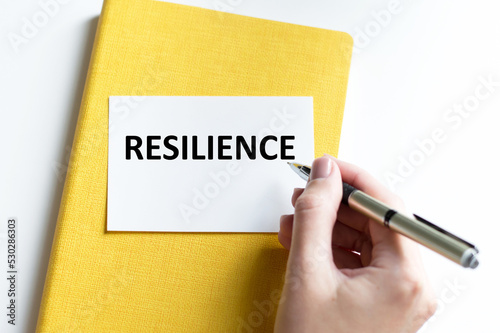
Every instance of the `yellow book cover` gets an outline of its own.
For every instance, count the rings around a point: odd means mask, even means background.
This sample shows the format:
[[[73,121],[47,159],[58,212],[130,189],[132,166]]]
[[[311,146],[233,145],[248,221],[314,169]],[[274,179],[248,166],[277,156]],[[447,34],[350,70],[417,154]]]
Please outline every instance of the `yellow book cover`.
[[[352,50],[352,38],[346,33],[249,17],[194,7],[150,0],[105,0],[99,21],[56,228],[36,331],[44,332],[271,332],[286,265],[287,251],[281,247],[275,234],[106,232],[108,125],[108,100],[111,95],[130,96],[164,95],[174,96],[313,96],[315,129],[315,152],[317,156],[324,153],[337,154]],[[132,96],[122,109],[123,116],[141,100]]]

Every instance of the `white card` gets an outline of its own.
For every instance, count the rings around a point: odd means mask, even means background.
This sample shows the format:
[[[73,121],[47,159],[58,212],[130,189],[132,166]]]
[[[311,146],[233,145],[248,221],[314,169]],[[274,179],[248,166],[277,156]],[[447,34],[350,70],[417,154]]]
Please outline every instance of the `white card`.
[[[294,187],[302,187],[306,184],[290,168],[286,162],[311,163],[314,157],[313,112],[313,97],[233,97],[113,96],[109,99],[108,203],[107,214],[107,231],[215,232],[277,232],[279,228],[279,216],[294,212],[290,200]]]

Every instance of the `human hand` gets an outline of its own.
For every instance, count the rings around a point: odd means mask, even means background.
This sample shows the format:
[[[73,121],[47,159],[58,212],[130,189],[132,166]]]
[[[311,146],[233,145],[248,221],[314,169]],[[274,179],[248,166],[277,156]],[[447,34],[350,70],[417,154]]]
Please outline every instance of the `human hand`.
[[[281,216],[279,240],[284,247],[290,250],[285,281],[275,323],[275,332],[293,333],[298,332],[416,332],[435,311],[436,303],[434,295],[425,273],[417,247],[415,243],[340,203],[342,196],[342,180],[400,211],[404,211],[403,203],[399,198],[387,190],[366,172],[354,166],[326,155],[314,161],[311,176],[305,189],[295,189],[292,199],[296,214]]]

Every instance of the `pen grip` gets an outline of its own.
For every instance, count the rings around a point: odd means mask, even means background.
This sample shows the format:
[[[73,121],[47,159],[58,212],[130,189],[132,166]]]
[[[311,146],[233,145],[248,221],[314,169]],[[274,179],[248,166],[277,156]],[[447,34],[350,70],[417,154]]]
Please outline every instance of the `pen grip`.
[[[351,194],[356,191],[357,191],[357,189],[350,185],[344,182],[343,185],[343,190],[342,203],[346,205],[348,205],[348,199]]]

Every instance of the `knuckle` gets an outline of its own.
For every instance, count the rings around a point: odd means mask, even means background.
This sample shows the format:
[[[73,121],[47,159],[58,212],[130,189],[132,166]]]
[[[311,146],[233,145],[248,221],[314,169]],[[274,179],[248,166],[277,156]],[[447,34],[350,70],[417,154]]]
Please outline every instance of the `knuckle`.
[[[424,280],[420,279],[418,275],[414,274],[410,271],[403,271],[399,279],[400,283],[399,284],[399,292],[401,296],[408,300],[413,300],[420,297],[423,293],[424,289]]]
[[[352,182],[353,184],[357,184],[358,182],[362,182],[363,178],[367,177],[368,175],[368,173],[363,169],[355,165],[352,165],[350,166],[353,173],[353,177]]]
[[[424,312],[424,316],[426,320],[433,316],[437,310],[438,302],[437,304],[437,299],[434,297],[430,297],[425,301]]]
[[[396,194],[392,194],[391,203],[394,207],[398,207],[399,209],[404,210],[405,205],[403,199],[397,195]]]
[[[420,326],[432,317],[435,313],[437,309],[437,300],[434,298],[425,298],[421,303],[420,301],[419,306],[416,313],[415,314],[415,319],[418,324],[418,326]]]
[[[297,198],[295,205],[295,210],[300,212],[312,210],[317,209],[323,206],[325,200],[324,199],[321,195],[310,193],[303,193],[302,195]]]
[[[378,199],[387,204],[397,209],[398,210],[403,212],[405,209],[405,205],[403,199],[396,194],[388,190],[382,195],[381,195]]]

